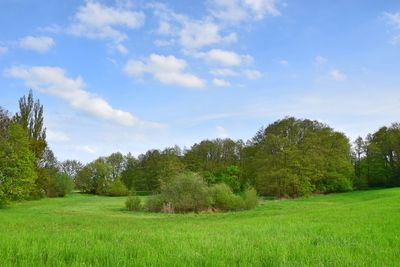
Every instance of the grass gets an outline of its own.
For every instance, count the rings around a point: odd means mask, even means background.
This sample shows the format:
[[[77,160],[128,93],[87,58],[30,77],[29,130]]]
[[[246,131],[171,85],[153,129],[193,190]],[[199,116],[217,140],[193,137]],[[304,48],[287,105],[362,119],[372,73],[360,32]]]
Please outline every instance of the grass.
[[[180,215],[137,212],[129,212],[124,209],[125,198],[114,198],[74,194],[62,199],[47,199],[16,204],[11,208],[0,210],[0,266],[183,266],[400,266],[400,188],[335,194],[295,200],[267,201],[254,210],[234,213],[214,214],[196,214]]]

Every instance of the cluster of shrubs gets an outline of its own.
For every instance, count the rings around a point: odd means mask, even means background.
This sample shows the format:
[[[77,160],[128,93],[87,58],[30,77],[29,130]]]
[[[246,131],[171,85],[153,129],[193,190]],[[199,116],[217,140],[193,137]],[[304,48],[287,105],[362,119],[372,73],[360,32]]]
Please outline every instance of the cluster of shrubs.
[[[137,196],[128,196],[126,203],[127,209],[132,211],[145,210],[154,212],[177,213],[212,211],[236,211],[255,208],[258,204],[258,199],[256,189],[249,187],[240,195],[236,195],[228,185],[221,183],[209,186],[200,175],[192,172],[186,172],[178,175],[172,178],[168,183],[161,186],[161,193],[148,197],[146,202],[142,203],[141,198]]]

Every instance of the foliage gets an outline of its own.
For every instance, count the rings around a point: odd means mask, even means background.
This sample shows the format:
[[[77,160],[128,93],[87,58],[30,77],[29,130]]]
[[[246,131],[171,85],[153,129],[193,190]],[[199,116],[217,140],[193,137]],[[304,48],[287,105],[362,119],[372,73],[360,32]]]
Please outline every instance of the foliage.
[[[121,181],[119,178],[116,178],[110,185],[108,189],[107,195],[112,196],[126,196],[129,194],[129,190],[127,188]]]
[[[163,209],[165,202],[163,195],[159,194],[157,195],[153,195],[148,197],[146,202],[145,204],[146,210],[153,212],[161,212]]]
[[[125,204],[126,208],[130,211],[138,211],[142,209],[142,206],[140,197],[136,196],[129,196],[126,200]]]
[[[70,177],[75,181],[76,177],[79,172],[83,167],[83,164],[80,162],[76,160],[66,160],[62,162],[61,161],[60,167],[61,171]]]
[[[239,167],[235,165],[231,165],[223,169],[219,172],[214,174],[215,173],[208,173],[205,175],[205,179],[208,183],[209,184],[213,185],[211,184],[223,183],[229,185],[229,186],[235,193],[240,192],[241,188],[241,183],[239,178],[240,172],[240,171]]]
[[[0,140],[7,137],[8,128],[11,122],[11,117],[9,112],[1,107],[0,108]]]
[[[357,139],[354,150],[354,156],[356,175],[356,180],[361,188],[370,187],[395,186],[400,186],[400,123],[395,123],[390,127],[383,127],[373,134],[367,136],[366,140],[362,140],[362,138]]]
[[[172,148],[168,148],[162,151],[156,150],[150,150],[144,154],[140,155],[137,160],[130,156],[127,157],[127,164],[126,168],[121,175],[121,179],[128,188],[134,187],[138,191],[148,191],[159,192],[162,183],[167,183],[170,178],[175,175],[184,171],[184,165],[181,160],[180,151],[180,147],[176,147]]]
[[[278,197],[297,197],[310,194],[314,192],[327,193],[336,188],[343,190],[351,189],[351,185],[353,170],[350,154],[350,146],[348,140],[343,133],[336,132],[324,124],[315,121],[286,118],[270,125],[264,130],[258,132],[244,152],[244,176],[254,176],[253,184],[262,195],[270,195]],[[329,183],[324,181],[329,178]]]
[[[244,203],[242,198],[241,197],[234,194],[229,186],[223,183],[219,183],[221,184],[216,184],[211,187],[210,189],[210,193],[212,200],[212,207],[219,210],[224,211],[231,211],[240,210],[244,208]]]
[[[20,98],[19,103],[19,107],[20,111],[15,116],[15,121],[22,126],[23,129],[27,132],[30,142],[30,147],[38,163],[42,158],[45,150],[47,146],[46,139],[46,130],[43,124],[44,119],[43,116],[43,105],[41,105],[39,100],[35,101],[33,95],[32,90],[30,90],[28,96],[24,96]]]
[[[3,175],[0,170],[0,208],[1,208],[5,206],[9,203],[9,201],[6,194],[5,189],[3,185],[5,183],[5,179],[4,175]]]
[[[184,212],[188,212],[192,211],[197,212],[208,208],[210,203],[210,198],[208,193],[208,189],[207,185],[201,176],[195,173],[190,172],[186,172],[175,176],[171,178],[170,182],[166,184],[161,188],[161,192],[163,196],[165,202],[170,204],[174,210],[174,211],[179,213]]]
[[[7,138],[0,141],[0,172],[2,173],[3,179],[1,185],[3,192],[3,197],[10,201],[25,199],[27,199],[34,187],[34,183],[37,177],[34,164],[35,161],[34,156],[29,147],[29,141],[25,131],[20,125],[13,123],[9,126],[8,131]]]
[[[58,173],[56,174],[51,176],[50,184],[48,188],[48,192],[47,193],[49,197],[63,197],[72,192],[73,187],[74,185],[71,177],[63,173]]]
[[[255,208],[258,204],[258,200],[257,191],[252,187],[247,187],[244,192],[244,207],[249,210]]]
[[[93,179],[93,174],[92,169],[90,164],[89,164],[85,166],[77,173],[75,180],[75,187],[82,192],[87,193],[95,193],[95,187]]]
[[[223,182],[231,186],[234,191],[237,191],[238,183],[240,183],[240,175],[239,168],[242,150],[244,145],[242,141],[240,140],[236,142],[228,138],[226,139],[205,140],[197,144],[194,144],[190,149],[185,151],[184,160],[186,166],[188,170],[199,173],[206,179],[209,184],[213,184]]]

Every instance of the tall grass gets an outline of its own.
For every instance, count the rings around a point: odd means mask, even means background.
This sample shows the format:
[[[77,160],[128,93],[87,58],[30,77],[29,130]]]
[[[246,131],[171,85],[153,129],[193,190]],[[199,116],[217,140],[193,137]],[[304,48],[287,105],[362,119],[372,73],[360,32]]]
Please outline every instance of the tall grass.
[[[164,214],[126,211],[124,207],[125,197],[114,198],[75,194],[63,199],[47,199],[16,204],[11,208],[0,210],[0,266],[202,266],[400,266],[400,188],[328,195],[296,200],[267,201],[252,211],[209,214]]]

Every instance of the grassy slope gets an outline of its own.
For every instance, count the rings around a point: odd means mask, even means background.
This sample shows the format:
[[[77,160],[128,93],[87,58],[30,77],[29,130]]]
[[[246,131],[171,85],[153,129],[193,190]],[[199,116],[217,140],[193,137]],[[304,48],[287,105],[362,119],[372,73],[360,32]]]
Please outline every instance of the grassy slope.
[[[279,201],[268,201],[254,210],[245,212],[218,214],[201,214],[177,215],[127,212],[123,208],[125,198],[112,198],[75,194],[63,199],[48,199],[18,204],[11,208],[0,211],[0,266],[38,266],[46,264],[53,266],[67,265],[80,266],[139,266],[144,265],[161,266],[235,266],[368,266],[400,266],[400,188],[319,196],[306,199]]]

